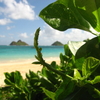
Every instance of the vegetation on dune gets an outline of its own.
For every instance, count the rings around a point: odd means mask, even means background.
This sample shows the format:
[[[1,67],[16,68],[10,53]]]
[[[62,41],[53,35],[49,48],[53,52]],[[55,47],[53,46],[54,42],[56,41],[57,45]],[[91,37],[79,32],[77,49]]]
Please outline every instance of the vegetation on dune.
[[[41,11],[39,16],[47,23],[52,27],[55,29],[62,31],[66,30],[70,28],[76,28],[84,30],[90,32],[95,35],[96,35],[96,37],[86,42],[68,42],[68,44],[64,45],[64,54],[60,53],[60,63],[58,66],[55,61],[52,61],[51,64],[46,63],[41,52],[42,48],[38,47],[38,40],[40,29],[40,28],[37,29],[35,33],[34,42],[34,46],[37,52],[37,55],[35,56],[37,60],[34,64],[40,64],[43,66],[42,70],[35,73],[32,71],[28,71],[30,72],[26,74],[26,80],[25,78],[24,80],[19,71],[9,73],[5,73],[5,80],[6,86],[0,89],[1,94],[0,97],[1,100],[53,100],[99,100],[100,98],[100,52],[99,54],[100,48],[100,38],[99,34],[100,30],[100,1],[98,0],[57,0],[57,1],[49,5]],[[4,94],[8,94],[4,97],[3,96]]]

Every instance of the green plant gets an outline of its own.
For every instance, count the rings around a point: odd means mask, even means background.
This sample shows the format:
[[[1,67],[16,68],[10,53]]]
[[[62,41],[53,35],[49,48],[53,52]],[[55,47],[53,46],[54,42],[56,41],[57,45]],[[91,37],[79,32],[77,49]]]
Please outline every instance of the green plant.
[[[100,43],[100,39],[99,35],[100,29],[100,1],[98,0],[57,0],[57,1],[51,4],[46,7],[41,11],[39,16],[48,24],[55,29],[62,31],[63,31],[70,28],[76,28],[84,30],[90,32],[95,35],[97,36],[97,37],[89,41],[82,46],[77,50],[70,45],[70,44],[65,47],[67,50],[65,55],[60,54],[61,61],[61,65],[59,69],[56,69],[52,66],[46,63],[42,57],[41,50],[42,49],[37,47],[38,43],[34,41],[37,44],[34,44],[37,51],[37,55],[36,57],[39,62],[37,63],[39,63],[46,67],[51,71],[61,76],[62,78],[62,82],[55,92],[50,91],[44,88],[43,89],[43,90],[47,96],[53,100],[64,100],[62,99],[70,100],[91,99],[95,100],[99,98],[100,98],[100,90],[99,86],[100,74],[100,69],[99,67],[100,63],[99,58],[100,60],[100,53],[99,55],[100,47],[99,49]],[[39,29],[37,29],[37,34],[35,40],[37,40],[38,39]],[[76,45],[74,42],[74,46],[77,46],[77,42]],[[67,70],[62,70],[65,69]],[[86,97],[87,95],[87,99]]]
[[[6,80],[5,78],[5,82],[8,86],[9,91],[10,89],[10,93],[13,95],[9,98],[11,98],[11,100],[19,100],[17,99],[22,100],[30,100],[29,97],[30,99],[30,95],[31,93],[28,88],[28,84],[27,80],[23,79],[19,71],[15,71],[17,72],[12,72],[10,73],[6,72],[5,74]]]
[[[42,88],[44,92],[47,96],[53,100],[81,100],[79,99],[83,100],[86,99],[97,100],[97,98],[100,98],[100,90],[99,88],[100,76],[98,72],[98,70],[100,66],[100,60],[93,57],[86,57],[88,58],[82,57],[78,59],[75,59],[75,57],[74,53],[78,51],[72,46],[68,46],[71,44],[76,44],[76,43],[69,43],[69,44],[64,46],[65,50],[65,55],[61,54],[60,53],[60,57],[61,65],[60,66],[49,64],[46,63],[42,56],[41,49],[42,51],[42,49],[38,47],[38,37],[40,29],[37,29],[35,36],[34,43],[34,45],[37,51],[37,55],[36,57],[38,61],[39,62],[33,62],[36,64],[41,64],[49,70],[56,74],[60,79],[61,81],[57,88],[56,87],[55,91],[47,89],[48,88],[42,87]],[[79,46],[79,43],[77,43],[78,44],[77,47]],[[74,51],[74,52],[71,51],[75,50]]]
[[[5,86],[2,90],[2,92],[6,93],[8,95],[4,97],[8,100],[7,98],[9,98],[9,100],[39,100],[40,97],[41,99],[42,100],[42,99],[45,95],[42,91],[41,87],[40,89],[41,85],[41,81],[43,81],[44,83],[45,79],[43,80],[44,79],[39,77],[41,76],[38,74],[40,72],[37,72],[37,74],[32,71],[29,71],[29,75],[27,72],[26,77],[27,78],[23,79],[19,71],[15,71],[15,72],[8,73],[7,71],[5,74],[5,78],[6,76],[5,82],[7,86]]]
[[[50,71],[46,68],[41,69],[43,70],[37,72],[37,73],[32,72],[34,71],[29,71],[29,73],[26,73],[26,77],[27,78],[23,79],[19,71],[12,72],[10,73],[6,72],[5,75],[6,79],[5,80],[6,86],[1,88],[0,90],[1,90],[0,92],[2,93],[0,98],[2,98],[2,100],[9,100],[7,99],[12,100],[40,100],[41,97],[41,100],[44,100],[44,98],[46,99],[47,97],[47,100],[49,100],[49,99],[45,94],[42,89],[43,87],[51,91],[55,91],[59,85],[61,81],[59,76],[58,75],[53,73],[54,72],[48,72]],[[51,66],[52,65],[56,65],[55,62],[52,62]]]
[[[5,82],[8,86],[8,88],[4,87],[9,91],[10,90],[9,100],[39,100],[38,96],[43,100],[92,100],[96,100],[100,99],[100,53],[99,55],[100,47],[100,36],[99,38],[100,26],[99,18],[100,16],[100,1],[98,0],[57,0],[57,1],[49,5],[41,11],[39,16],[47,23],[52,27],[58,30],[63,31],[70,28],[76,28],[84,30],[92,33],[93,34],[97,36],[97,37],[92,39],[85,43],[83,42],[69,42],[68,44],[64,45],[64,48],[65,54],[60,53],[60,65],[57,65],[54,61],[50,64],[46,63],[41,52],[42,49],[38,47],[38,38],[40,30],[40,28],[37,29],[35,34],[34,41],[34,47],[36,48],[37,54],[36,56],[35,56],[38,61],[36,62],[32,62],[35,64],[39,64],[43,65],[43,66],[42,70],[35,73],[29,70],[29,74],[26,74],[26,79],[23,79],[19,72],[18,71],[10,73],[5,73],[6,78]]]
[[[88,99],[93,100],[97,100],[100,96],[99,86],[100,78],[98,71],[99,65],[100,65],[100,61],[97,59],[93,57],[83,58],[75,59],[75,55],[74,55],[77,51],[72,44],[77,44],[73,42],[69,42],[68,44],[64,45],[64,48],[65,54],[60,54],[60,65],[57,65],[55,61],[51,62],[51,64],[46,63],[42,56],[41,49],[42,51],[42,49],[38,47],[38,38],[40,29],[37,29],[34,40],[34,45],[37,51],[37,56],[35,57],[39,60],[36,62],[32,62],[35,64],[42,64],[43,66],[42,70],[35,73],[33,71],[29,71],[29,75],[27,72],[26,77],[26,79],[23,79],[19,71],[9,73],[5,73],[6,78],[5,81],[6,85],[7,83],[7,87],[4,87],[5,90],[10,92],[6,92],[7,94],[6,99],[9,98],[9,100],[39,100],[41,97],[41,100],[81,100]],[[80,44],[84,44],[82,43],[77,43],[78,44],[77,47],[80,47]]]
[[[100,8],[99,10],[100,6],[100,1],[96,0],[83,0],[85,1],[81,0],[57,0],[57,1],[49,5],[42,10],[39,15],[45,22],[55,29],[62,31],[64,31],[70,28],[76,28],[91,32],[92,34],[99,35],[100,30],[99,26],[100,27],[99,19],[100,15]]]

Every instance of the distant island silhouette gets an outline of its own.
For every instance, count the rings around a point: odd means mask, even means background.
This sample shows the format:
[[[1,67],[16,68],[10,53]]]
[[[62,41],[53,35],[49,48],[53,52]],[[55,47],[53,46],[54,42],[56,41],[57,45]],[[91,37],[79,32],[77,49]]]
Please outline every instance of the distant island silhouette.
[[[22,46],[20,45],[24,46],[28,46],[29,45],[25,42],[21,40],[16,41],[18,42],[14,41],[13,41],[9,44],[11,45],[15,45]],[[52,44],[50,45],[55,46],[63,46],[65,44],[60,43],[62,42],[57,41]]]
[[[23,45],[28,46],[28,44],[23,41],[19,40],[17,42],[13,41],[9,44],[12,45]]]
[[[53,43],[52,46],[63,46],[63,44],[61,42],[57,41]]]

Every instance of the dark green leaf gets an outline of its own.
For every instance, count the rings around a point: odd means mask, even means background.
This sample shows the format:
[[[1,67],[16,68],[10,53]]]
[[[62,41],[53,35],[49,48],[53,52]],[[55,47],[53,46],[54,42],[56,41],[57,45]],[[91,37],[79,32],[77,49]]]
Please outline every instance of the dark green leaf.
[[[43,91],[47,96],[53,100],[55,100],[54,97],[55,97],[55,93],[48,90],[42,87]]]
[[[38,72],[39,80],[41,82],[42,86],[48,89],[54,89],[55,88],[54,85],[49,81],[51,80],[47,80],[49,79],[42,74],[43,73]]]
[[[36,61],[31,64],[42,64],[38,61]]]
[[[82,57],[83,58],[75,59],[75,66],[78,70],[82,71],[82,66],[85,59]]]
[[[59,83],[58,78],[57,80],[57,75],[53,73],[48,70],[46,70],[48,69],[44,67],[43,69],[42,67],[42,73],[53,85],[54,83],[54,85]]]
[[[90,57],[86,59],[83,64],[82,69],[82,73],[83,77],[87,77],[91,75],[97,68],[100,64],[100,61],[98,59],[91,57]]]
[[[72,81],[68,79],[64,79],[59,88],[56,90],[55,95],[55,100],[63,100],[64,99],[74,91],[75,83]]]
[[[65,55],[70,57],[71,55],[72,57],[72,53],[68,45],[66,45],[68,44],[64,45],[64,49]]]
[[[87,85],[88,90],[90,94],[94,97],[94,99],[95,100],[95,98],[97,98],[96,100],[99,100],[100,98],[100,90],[92,85]]]
[[[23,85],[23,79],[19,71],[15,71],[14,74],[14,76],[15,84],[19,86],[22,85]]]
[[[77,28],[85,30],[90,31],[89,29],[90,27],[89,23],[86,21],[78,11],[74,5],[74,4],[73,0],[64,0],[59,2],[59,0],[58,1],[49,5],[40,12],[39,16],[47,23],[54,28],[58,30],[63,31],[70,28]],[[65,4],[63,3],[66,2]]]
[[[87,42],[79,48],[75,56],[76,58],[77,59],[83,57],[90,57],[90,56],[94,57],[98,59],[100,59],[100,44],[99,39],[100,37],[96,37],[92,39]]]
[[[8,85],[13,86],[15,84],[13,83],[8,79],[5,79],[4,82]]]

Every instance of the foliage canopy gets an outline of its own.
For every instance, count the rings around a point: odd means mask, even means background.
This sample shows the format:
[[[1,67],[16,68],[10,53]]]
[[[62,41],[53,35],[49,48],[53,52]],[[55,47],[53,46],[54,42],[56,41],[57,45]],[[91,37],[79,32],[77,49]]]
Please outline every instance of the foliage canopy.
[[[12,92],[10,96],[11,100],[38,100],[37,96],[41,96],[41,100],[90,100],[96,100],[100,99],[100,52],[99,54],[100,48],[100,39],[99,35],[100,29],[100,0],[57,0],[57,1],[49,5],[42,10],[39,15],[45,22],[55,29],[62,31],[64,31],[70,28],[76,28],[84,30],[96,35],[97,37],[94,38],[86,42],[87,43],[81,42],[71,42],[71,40],[68,44],[64,45],[64,48],[65,54],[60,53],[60,65],[57,65],[55,61],[51,62],[51,64],[46,63],[41,52],[42,49],[38,47],[38,40],[40,29],[40,28],[37,29],[35,33],[34,42],[34,47],[36,48],[37,54],[36,56],[35,56],[38,61],[36,62],[32,62],[35,64],[39,64],[43,65],[43,69],[42,70],[35,73],[29,70],[29,74],[26,74],[26,79],[24,80],[18,71],[10,73],[5,73],[6,78],[5,83],[9,86],[7,87],[1,89],[3,90],[6,88],[6,90],[10,90],[10,92]]]

